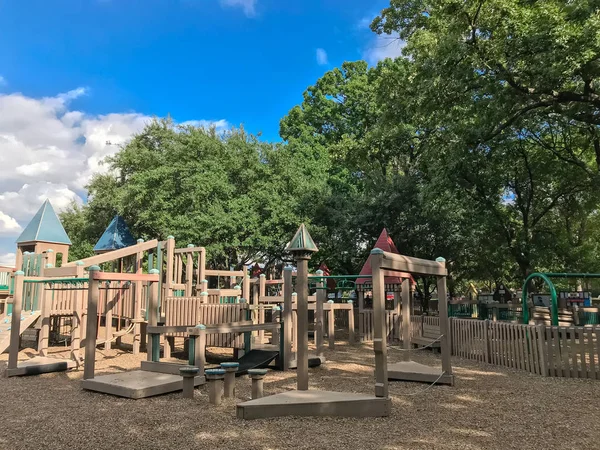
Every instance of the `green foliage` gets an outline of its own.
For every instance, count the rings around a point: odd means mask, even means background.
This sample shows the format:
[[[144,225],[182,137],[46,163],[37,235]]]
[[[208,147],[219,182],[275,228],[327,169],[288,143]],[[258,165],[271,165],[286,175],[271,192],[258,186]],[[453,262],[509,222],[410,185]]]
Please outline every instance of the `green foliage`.
[[[115,212],[124,216],[136,237],[164,239],[170,233],[180,242],[206,246],[214,266],[226,267],[257,259],[270,264],[286,258],[282,251],[301,221],[307,223],[320,250],[313,263],[325,262],[334,273],[357,273],[382,228],[386,226],[402,254],[431,259],[444,255],[451,274],[449,289],[454,294],[463,293],[471,280],[490,287],[502,282],[519,286],[525,275],[534,270],[571,271],[597,271],[600,236],[599,195],[600,145],[600,6],[597,1],[447,0],[392,0],[371,25],[376,33],[398,33],[405,42],[404,57],[384,60],[372,68],[364,61],[346,62],[319,78],[280,122],[281,144],[265,143],[239,129],[218,136],[215,130],[175,126],[169,121],[154,121],[109,161],[110,173],[95,176],[89,187],[90,203],[61,215],[73,242],[72,258],[86,256]],[[426,302],[435,284],[423,278],[417,286]]]
[[[191,126],[177,127],[168,121],[154,121],[109,161],[110,174],[96,175],[89,186],[90,201],[83,209],[74,208],[63,215],[67,231],[77,236],[78,252],[84,252],[102,234],[102,228],[116,212],[123,216],[135,237],[164,239],[172,234],[180,242],[206,246],[209,260],[217,267],[235,266],[258,259],[273,261],[282,259],[285,241],[290,239],[299,223],[310,219],[309,211],[313,198],[319,198],[323,188],[321,155],[301,146],[280,146],[262,143],[242,130],[233,130],[220,137],[213,131]],[[88,225],[80,230],[82,222]],[[96,223],[102,226],[92,229]]]

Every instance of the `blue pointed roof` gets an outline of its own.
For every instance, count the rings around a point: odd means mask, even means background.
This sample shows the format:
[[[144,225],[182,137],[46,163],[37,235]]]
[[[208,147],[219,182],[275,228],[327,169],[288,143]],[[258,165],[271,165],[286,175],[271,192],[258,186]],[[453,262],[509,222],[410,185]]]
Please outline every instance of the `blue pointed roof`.
[[[69,238],[53,208],[49,200],[46,200],[18,238],[17,244],[21,243],[38,241],[52,243],[57,243],[70,245],[72,244]]]
[[[135,245],[136,241],[130,232],[122,216],[116,215],[96,244],[94,248],[94,252],[100,252],[116,250],[130,246]]]

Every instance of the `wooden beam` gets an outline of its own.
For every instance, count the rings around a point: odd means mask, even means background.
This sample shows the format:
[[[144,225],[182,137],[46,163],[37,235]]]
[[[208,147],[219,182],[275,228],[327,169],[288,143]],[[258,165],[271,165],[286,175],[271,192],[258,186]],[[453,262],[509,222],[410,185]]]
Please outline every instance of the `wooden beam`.
[[[205,276],[216,276],[233,277],[231,276],[241,277],[245,274],[243,271],[239,271],[219,270],[205,270]]]
[[[244,321],[240,322],[236,322],[221,324],[207,325],[205,330],[194,327],[187,327],[187,333],[191,336],[199,335],[203,330],[208,334],[233,333],[242,333],[260,330],[279,330],[281,325],[279,322],[272,323],[256,324],[252,324],[251,321]]]
[[[447,271],[444,265],[441,265],[439,262],[416,258],[385,252],[382,255],[381,269],[402,272],[408,272],[412,274],[426,275],[443,276],[447,276]]]
[[[121,249],[90,257],[81,260],[86,268],[93,265],[97,265],[106,262],[115,260],[154,248],[158,246],[158,240],[152,240],[150,241],[138,244]],[[62,267],[71,267],[76,265],[76,260],[62,265]]]
[[[183,248],[175,249],[174,252],[175,254],[184,253],[189,253],[204,252],[206,248],[202,247],[185,247],[187,248]]]
[[[133,282],[138,281],[151,281],[158,282],[159,278],[159,274],[145,274],[123,273],[97,272],[94,271],[93,278],[97,280],[110,281],[129,281]]]

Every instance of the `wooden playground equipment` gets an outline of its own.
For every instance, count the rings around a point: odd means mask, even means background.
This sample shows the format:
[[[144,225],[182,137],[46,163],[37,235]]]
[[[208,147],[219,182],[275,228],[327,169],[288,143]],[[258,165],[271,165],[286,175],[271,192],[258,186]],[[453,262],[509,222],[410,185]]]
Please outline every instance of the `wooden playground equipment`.
[[[308,323],[308,304],[309,290],[308,263],[311,253],[316,252],[317,248],[303,223],[287,248],[295,257],[297,268],[296,286],[297,298],[297,325],[296,329],[297,349],[297,389],[292,391],[254,399],[237,405],[237,417],[244,419],[251,419],[286,416],[292,415],[301,416],[379,417],[390,415],[391,401],[386,388],[383,392],[376,383],[375,396],[370,395],[338,392],[309,390]],[[376,357],[376,371],[385,370],[381,365],[382,361]],[[383,304],[378,304],[376,310],[383,315]],[[383,327],[383,320],[378,323]]]
[[[371,251],[371,264],[373,272],[373,300],[375,325],[374,330],[374,346],[377,360],[376,376],[377,384],[386,396],[388,391],[388,380],[415,381],[453,385],[454,381],[450,356],[449,324],[447,314],[446,277],[445,259],[439,258],[435,261],[424,260],[385,252],[379,248]],[[441,333],[437,339],[440,343],[443,369],[439,370],[410,360],[411,342],[410,323],[410,282],[408,278],[404,278],[402,282],[402,338],[404,360],[393,364],[387,364],[387,340],[384,333],[385,327],[385,275],[391,272],[431,276],[436,276],[440,313],[439,328]]]

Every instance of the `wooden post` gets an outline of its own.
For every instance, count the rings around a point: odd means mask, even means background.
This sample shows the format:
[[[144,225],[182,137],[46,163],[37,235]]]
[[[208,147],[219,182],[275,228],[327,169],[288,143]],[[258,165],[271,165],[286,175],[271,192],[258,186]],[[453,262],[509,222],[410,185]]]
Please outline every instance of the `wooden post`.
[[[486,363],[490,363],[490,351],[489,330],[489,322],[491,322],[487,319],[483,321],[484,333],[484,360]],[[452,334],[450,331],[450,335]],[[450,347],[451,349],[451,345],[450,343]],[[450,329],[451,331],[451,326]]]
[[[196,336],[194,336],[194,365],[200,369],[200,375],[204,375],[205,365],[205,360],[206,338],[206,325],[200,324],[195,326],[202,331]]]
[[[225,370],[224,381],[224,398],[235,398],[235,385],[236,373],[239,367],[239,363],[235,362],[225,362],[220,364],[222,369]]]
[[[440,344],[441,348],[442,364],[442,370],[447,375],[452,375],[452,369],[450,353],[449,327],[446,284],[446,276],[437,276],[438,305],[440,324],[440,332],[442,336]],[[445,259],[440,257],[435,260],[445,269]]]
[[[364,307],[364,291],[362,289],[358,291],[358,310],[359,316],[358,314],[359,322],[359,340],[362,342],[364,339],[364,327],[363,323]]]
[[[296,254],[297,276],[296,280],[297,302],[297,328],[296,332],[297,364],[297,390],[308,390],[308,294],[308,261],[311,257],[307,254]]]
[[[16,369],[18,364],[18,359],[20,335],[21,313],[23,297],[24,281],[24,272],[20,270],[15,272],[13,277],[14,281],[14,287],[12,309],[11,326],[10,335],[9,354],[8,369]]]
[[[105,340],[104,349],[106,350],[111,349],[112,331],[112,310],[114,306],[115,302],[116,295],[112,295],[111,291],[109,288],[114,286],[115,283],[109,282],[106,287],[105,306]],[[109,303],[109,294],[112,298]]]
[[[186,266],[186,291],[185,293],[186,297],[192,297],[192,288],[194,275],[193,272],[193,253],[189,252],[187,255]],[[195,244],[188,244],[187,248],[193,248]]]
[[[206,380],[207,380],[209,384],[209,403],[216,405],[220,405],[222,400],[223,390],[223,381],[225,373],[224,369],[209,369],[205,371]]]
[[[348,322],[349,340],[349,344],[354,346],[355,342],[355,331],[354,312],[353,301],[349,299],[347,303],[351,305],[352,307],[348,312]]]
[[[375,393],[376,397],[388,398],[387,352],[385,316],[385,291],[384,274],[381,268],[383,257],[383,251],[379,249],[372,249],[371,254],[372,279],[373,287],[373,314],[374,318],[373,341],[373,345],[375,356],[375,376],[376,380],[375,387]]]
[[[83,330],[83,292],[78,287],[75,291],[73,310],[73,321],[71,335],[71,359],[75,361],[79,364],[80,362],[80,351],[81,341],[84,337]],[[83,278],[84,272],[83,261],[76,261],[76,278]]]
[[[208,283],[206,279],[206,255],[205,250],[203,247],[199,253],[199,259],[198,266],[199,264],[198,272],[198,276],[201,281],[202,285],[201,293],[202,292],[207,291],[208,286]]]
[[[134,285],[134,321],[135,319],[133,338],[133,354],[135,355],[139,354],[141,346],[141,331],[142,309],[142,296],[143,286],[141,281],[136,281]],[[135,264],[136,274],[140,275],[143,271],[143,252],[138,252],[136,255],[136,262]],[[143,243],[143,239],[138,239],[137,244]]]
[[[329,304],[328,319],[328,342],[330,351],[335,349],[335,324],[334,301],[330,299],[327,303]]]
[[[173,272],[175,260],[174,256],[175,245],[175,241],[174,237],[170,235],[167,238],[166,252],[167,252],[166,256],[165,295],[168,298],[173,296],[173,289],[172,287],[174,279],[174,275]]]
[[[325,301],[326,293],[326,288],[325,290],[326,282],[325,284],[322,278],[317,284],[316,302],[315,319],[315,333],[316,353],[318,357],[324,356],[324,318],[323,305]],[[316,275],[319,276],[323,276],[323,270],[317,270]]]
[[[40,356],[47,356],[47,354],[49,343],[50,319],[52,304],[52,293],[51,289],[47,289],[43,282],[41,285],[41,312],[40,321],[41,325],[38,338],[38,352]],[[51,269],[52,264],[47,263],[46,267]]]
[[[259,299],[266,296],[266,278],[265,274],[260,274],[259,279]],[[259,318],[258,319],[258,324],[265,324],[265,312],[264,308],[259,307],[258,314]],[[264,330],[259,330],[258,335],[258,342],[263,345],[264,342]],[[260,300],[259,303],[260,306]]]
[[[402,318],[402,347],[405,351],[401,353],[403,361],[410,361],[411,335],[411,319],[410,296],[410,279],[405,277],[402,281],[401,289],[402,306],[401,310]]]
[[[251,294],[250,289],[250,280],[247,267],[245,265],[243,268],[243,274],[244,272],[242,283],[242,298],[246,299],[247,303],[250,303],[250,298]]]
[[[283,370],[287,370],[290,368],[292,357],[292,267],[285,267],[283,273],[283,296],[284,300],[283,315],[284,328],[283,343],[283,348],[284,352],[283,359]]]
[[[98,311],[99,289],[100,281],[95,279],[95,274],[101,270],[99,266],[94,265],[88,268],[89,279],[88,284],[88,295],[87,320],[85,346],[85,362],[83,379],[93,379],[95,372],[95,359],[98,325],[97,319]]]
[[[148,317],[148,327],[157,326],[158,320],[158,283],[153,281],[148,283],[149,298],[147,315]],[[147,361],[153,361],[158,360],[157,356],[160,352],[159,335],[148,335],[147,352]],[[151,274],[159,274],[158,269],[152,269],[148,272]]]
[[[195,376],[197,376],[200,371],[197,367],[189,366],[184,366],[179,369],[180,373],[183,378],[183,397],[194,399],[195,381]]]

